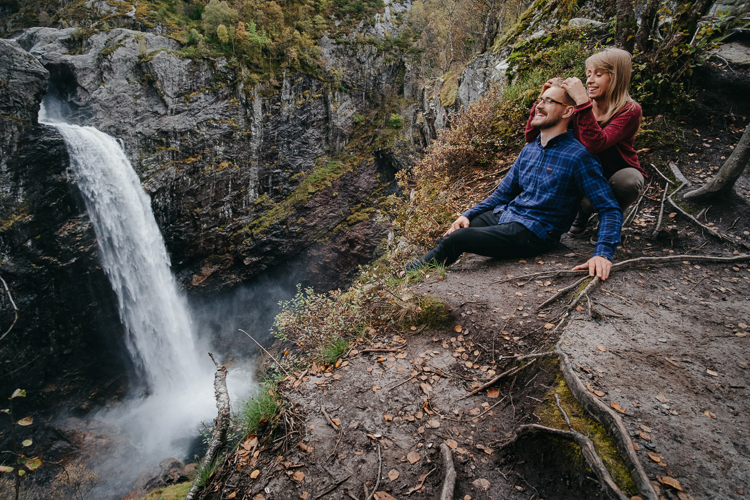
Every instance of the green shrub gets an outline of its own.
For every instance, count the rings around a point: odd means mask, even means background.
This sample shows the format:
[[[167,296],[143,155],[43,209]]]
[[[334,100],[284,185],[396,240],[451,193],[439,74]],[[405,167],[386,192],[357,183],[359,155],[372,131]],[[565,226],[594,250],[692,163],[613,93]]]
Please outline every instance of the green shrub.
[[[390,115],[389,121],[389,125],[391,128],[398,129],[402,127],[403,125],[403,120],[401,115],[395,113]]]
[[[353,123],[357,126],[364,124],[365,118],[363,115],[359,114],[355,114],[353,118]]]

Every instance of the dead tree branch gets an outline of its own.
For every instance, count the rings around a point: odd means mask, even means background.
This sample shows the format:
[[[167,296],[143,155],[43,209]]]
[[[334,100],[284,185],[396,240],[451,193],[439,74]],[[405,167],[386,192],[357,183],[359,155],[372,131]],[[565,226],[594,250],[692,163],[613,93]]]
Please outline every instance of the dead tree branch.
[[[276,364],[288,377],[290,375],[289,374],[278,361],[274,356],[269,353],[266,349],[251,336],[245,331],[241,329],[238,330],[242,332],[246,335],[264,351]]]
[[[502,373],[468,394],[460,398],[459,401],[467,398],[491,386],[502,378],[513,375],[532,364],[536,361],[536,357],[528,363],[519,367],[514,368]]]
[[[442,457],[445,470],[445,477],[441,493],[440,500],[453,500],[453,496],[456,478],[456,474],[452,458],[452,454],[450,448],[444,442],[440,447]]]
[[[231,416],[230,402],[226,384],[227,370],[223,365],[218,365],[214,359],[212,353],[209,354],[217,367],[215,375],[214,386],[216,402],[218,414],[214,422],[214,428],[210,442],[207,451],[200,463],[200,469],[208,468],[215,461],[218,454],[226,443],[227,433]],[[185,500],[193,500],[198,492],[200,479],[200,475],[197,475],[192,484]]]

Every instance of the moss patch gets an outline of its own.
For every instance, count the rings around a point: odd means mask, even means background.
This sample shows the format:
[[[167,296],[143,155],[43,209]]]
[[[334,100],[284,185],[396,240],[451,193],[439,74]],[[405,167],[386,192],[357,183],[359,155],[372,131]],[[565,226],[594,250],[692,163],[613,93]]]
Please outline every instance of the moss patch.
[[[186,497],[191,485],[190,481],[170,486],[166,488],[154,490],[139,500],[181,500]]]
[[[606,431],[603,426],[590,417],[586,411],[578,404],[565,382],[562,373],[557,373],[552,388],[547,394],[544,402],[538,405],[534,412],[541,418],[540,424],[548,427],[565,430],[569,430],[563,416],[555,404],[555,394],[559,395],[562,408],[567,412],[573,427],[576,431],[589,437],[593,442],[596,450],[616,484],[624,492],[630,496],[638,493],[636,486],[629,472],[628,468],[620,457],[616,444]],[[560,440],[568,442],[559,444],[568,447],[572,465],[578,463],[578,457],[581,453],[579,446],[566,440]]]
[[[444,78],[444,82],[441,87],[440,92],[440,100],[443,107],[448,107],[454,105],[457,98],[459,85],[458,80],[460,72],[458,71],[447,73]]]

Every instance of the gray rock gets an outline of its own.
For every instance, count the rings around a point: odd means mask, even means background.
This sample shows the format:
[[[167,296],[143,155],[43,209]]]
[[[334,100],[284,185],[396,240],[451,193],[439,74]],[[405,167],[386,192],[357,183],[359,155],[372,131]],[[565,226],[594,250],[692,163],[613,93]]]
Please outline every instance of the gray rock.
[[[731,42],[723,45],[711,52],[724,59],[736,67],[743,68],[750,68],[750,47],[742,42]]]
[[[568,26],[581,28],[592,27],[597,28],[606,25],[607,23],[602,22],[591,19],[583,18],[574,18],[569,21]]]
[[[146,470],[139,475],[134,484],[134,490],[147,493],[158,488],[162,488],[188,480],[184,464],[180,461],[174,458],[168,458],[161,461],[158,469]]]

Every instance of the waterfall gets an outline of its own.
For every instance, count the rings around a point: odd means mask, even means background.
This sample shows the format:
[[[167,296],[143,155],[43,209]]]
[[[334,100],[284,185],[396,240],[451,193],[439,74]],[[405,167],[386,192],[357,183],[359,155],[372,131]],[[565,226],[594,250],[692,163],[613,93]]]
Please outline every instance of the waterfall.
[[[186,298],[179,288],[172,274],[164,242],[151,209],[150,200],[120,145],[114,138],[94,128],[67,124],[50,118],[43,105],[39,120],[56,128],[63,137],[69,152],[73,175],[82,195],[97,237],[100,261],[117,297],[119,314],[126,331],[126,344],[140,376],[148,388],[148,394],[131,396],[123,403],[99,413],[96,418],[115,427],[126,437],[128,461],[143,467],[170,455],[185,459],[200,422],[210,420],[215,413],[212,385],[214,368],[194,332]]]

